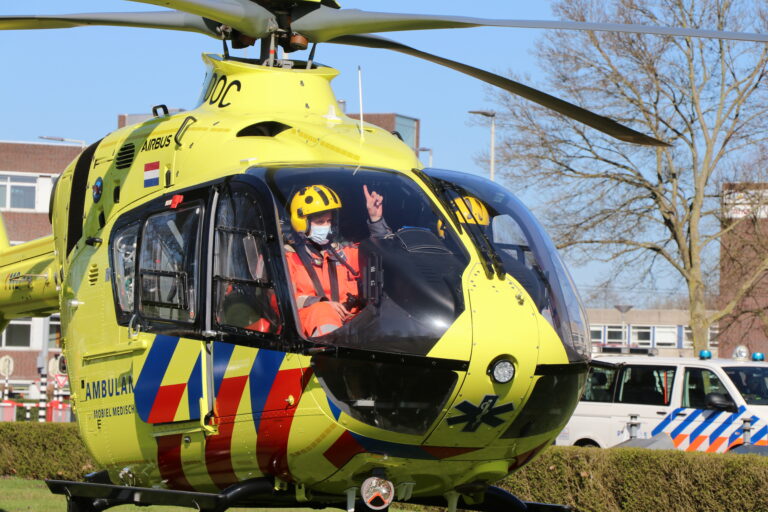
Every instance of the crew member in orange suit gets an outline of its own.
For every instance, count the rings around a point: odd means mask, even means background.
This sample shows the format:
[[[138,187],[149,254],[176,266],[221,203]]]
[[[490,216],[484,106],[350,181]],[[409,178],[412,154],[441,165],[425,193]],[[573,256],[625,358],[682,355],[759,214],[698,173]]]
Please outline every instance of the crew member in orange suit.
[[[322,336],[335,330],[354,317],[359,308],[351,305],[358,294],[358,282],[360,275],[357,245],[336,240],[339,233],[339,215],[342,204],[338,195],[329,187],[317,184],[305,187],[295,193],[290,202],[289,209],[291,224],[298,236],[291,245],[286,246],[287,262],[299,315],[299,321],[303,334],[308,337]],[[368,226],[372,237],[383,237],[392,232],[383,218],[383,196],[374,191],[370,192],[365,184],[363,188],[368,216]]]

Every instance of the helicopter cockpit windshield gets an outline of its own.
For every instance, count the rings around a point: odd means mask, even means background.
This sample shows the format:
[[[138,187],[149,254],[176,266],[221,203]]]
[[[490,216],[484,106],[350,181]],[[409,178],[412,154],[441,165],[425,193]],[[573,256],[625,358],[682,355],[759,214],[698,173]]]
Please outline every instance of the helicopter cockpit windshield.
[[[525,288],[539,311],[552,325],[561,339],[571,362],[587,360],[589,356],[588,325],[585,312],[572,280],[547,234],[526,207],[511,193],[497,184],[476,176],[456,172],[433,169],[426,169],[425,173],[461,225],[465,227],[484,258],[489,273],[508,273]]]
[[[281,169],[268,169],[264,177],[276,200],[282,225],[285,259],[299,325],[298,330],[307,338],[321,344],[425,356],[464,310],[461,276],[468,263],[467,255],[453,232],[438,236],[437,228],[444,221],[424,192],[413,182],[394,172],[383,170],[344,168]]]

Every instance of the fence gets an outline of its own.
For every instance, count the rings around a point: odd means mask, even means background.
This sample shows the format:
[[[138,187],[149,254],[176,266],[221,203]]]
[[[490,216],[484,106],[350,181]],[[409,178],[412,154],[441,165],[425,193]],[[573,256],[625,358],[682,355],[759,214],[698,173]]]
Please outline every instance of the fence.
[[[10,400],[0,401],[0,422],[27,421],[38,421],[38,412],[39,408],[33,403],[21,403]],[[54,400],[46,404],[46,411],[45,418],[46,422],[51,422],[64,423],[73,421],[73,417],[70,404],[63,401]]]

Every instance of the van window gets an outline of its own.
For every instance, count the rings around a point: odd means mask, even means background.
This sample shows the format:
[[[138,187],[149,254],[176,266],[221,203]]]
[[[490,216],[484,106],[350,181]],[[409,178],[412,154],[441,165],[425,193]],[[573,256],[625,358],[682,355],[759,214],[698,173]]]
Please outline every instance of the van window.
[[[675,372],[675,367],[671,366],[628,365],[623,368],[620,380],[620,388],[616,402],[651,405],[669,405],[671,398]]]
[[[731,398],[720,379],[710,370],[699,368],[686,368],[685,373],[682,407],[689,408],[702,409],[706,409],[706,395],[714,393],[721,394],[726,397]]]
[[[741,393],[747,404],[752,405],[768,405],[768,367],[729,367],[723,368],[726,373]]]
[[[614,379],[619,368],[591,367],[589,376],[582,401],[597,402],[613,402]]]

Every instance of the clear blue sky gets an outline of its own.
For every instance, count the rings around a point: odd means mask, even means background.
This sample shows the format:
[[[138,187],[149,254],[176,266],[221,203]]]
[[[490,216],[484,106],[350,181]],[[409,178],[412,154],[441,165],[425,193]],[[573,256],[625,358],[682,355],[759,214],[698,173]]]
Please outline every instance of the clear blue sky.
[[[87,27],[68,29],[32,31],[0,31],[4,76],[0,84],[0,140],[36,140],[39,134],[94,141],[115,128],[117,114],[148,112],[153,104],[165,103],[170,107],[191,108],[198,95],[204,70],[199,54],[206,52],[220,52],[220,42],[198,34],[122,28]],[[481,172],[473,158],[488,148],[488,128],[470,125],[469,109],[491,109],[484,83],[439,66],[396,53],[326,44],[319,46],[317,60],[343,72],[335,81],[337,97],[357,106],[357,65],[363,66],[364,111],[402,113],[422,120],[422,145],[433,149],[435,166]],[[424,50],[493,71],[515,70],[536,73],[529,51],[538,33],[534,30],[493,28],[433,31],[384,35]],[[424,0],[417,2],[401,0],[380,1],[340,0],[344,7],[376,11],[449,14],[501,18],[551,18],[548,1],[526,2],[511,0],[491,0],[480,3],[482,10],[472,10],[473,3]],[[159,10],[151,5],[115,0],[26,0],[22,2],[2,2],[0,15]]]
[[[108,27],[86,27],[69,29],[32,31],[0,31],[3,78],[0,82],[0,140],[37,141],[39,135],[51,135],[93,142],[116,128],[117,114],[149,112],[153,105],[164,103],[170,107],[191,108],[197,99],[204,72],[200,53],[221,51],[221,43],[210,38],[190,33]],[[472,124],[468,110],[493,109],[485,84],[456,72],[397,53],[325,44],[318,47],[317,60],[342,71],[334,83],[337,97],[348,101],[351,111],[357,111],[357,65],[363,68],[364,109],[368,112],[396,112],[421,119],[421,144],[434,150],[434,166],[484,174],[488,170],[474,160],[489,147],[489,128]],[[474,28],[470,29],[391,33],[383,35],[429,52],[500,73],[511,70],[537,78],[537,69],[531,51],[541,31],[522,29]],[[552,19],[549,1],[491,0],[480,2],[340,0],[344,7],[389,12],[447,14],[508,19]],[[154,6],[118,0],[26,0],[22,2],[1,2],[0,15],[43,14],[161,10]],[[578,284],[593,284],[600,269],[572,269]]]

